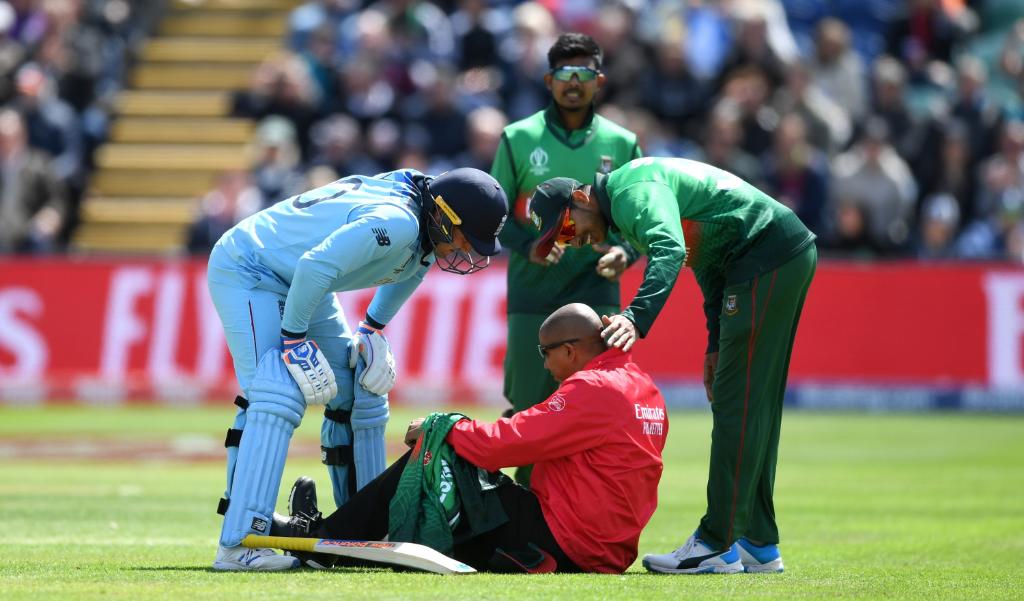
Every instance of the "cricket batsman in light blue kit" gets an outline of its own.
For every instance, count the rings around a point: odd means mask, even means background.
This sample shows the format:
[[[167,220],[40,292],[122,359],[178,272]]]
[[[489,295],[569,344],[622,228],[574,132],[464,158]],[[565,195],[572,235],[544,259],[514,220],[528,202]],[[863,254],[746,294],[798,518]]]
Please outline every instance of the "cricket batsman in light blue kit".
[[[307,405],[326,405],[321,433],[322,459],[329,469],[336,504],[341,507],[351,494],[385,469],[384,428],[388,418],[387,394],[397,379],[393,356],[382,330],[416,289],[434,262],[443,270],[463,275],[482,270],[501,249],[497,239],[508,213],[508,202],[500,186],[488,173],[463,167],[432,178],[414,170],[400,170],[372,176],[350,176],[280,202],[240,222],[220,239],[209,256],[208,281],[211,297],[223,325],[242,395],[236,399],[237,415],[227,435],[227,489],[218,511],[225,515],[214,568],[220,570],[284,570],[298,566],[298,560],[267,549],[249,549],[239,545],[247,534],[268,534],[291,435],[303,417]],[[334,292],[377,287],[365,317],[353,336]]]

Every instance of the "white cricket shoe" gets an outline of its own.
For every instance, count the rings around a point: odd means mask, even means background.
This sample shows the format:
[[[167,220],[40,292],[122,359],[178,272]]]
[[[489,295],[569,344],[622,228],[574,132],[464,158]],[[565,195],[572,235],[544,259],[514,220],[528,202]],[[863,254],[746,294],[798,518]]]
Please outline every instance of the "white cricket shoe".
[[[736,542],[736,547],[740,555],[745,571],[749,573],[780,573],[784,571],[784,565],[777,545],[772,544],[760,546],[754,544],[744,537]]]
[[[672,552],[664,554],[649,554],[644,556],[642,563],[647,570],[654,572],[670,574],[705,574],[714,573],[727,574],[744,572],[744,568],[739,553],[735,544],[725,551],[716,551],[708,546],[694,534],[689,537],[684,545]]]
[[[283,571],[296,568],[301,564],[296,557],[279,555],[271,549],[263,548],[249,548],[241,546],[229,547],[219,545],[217,555],[212,569],[226,571]]]

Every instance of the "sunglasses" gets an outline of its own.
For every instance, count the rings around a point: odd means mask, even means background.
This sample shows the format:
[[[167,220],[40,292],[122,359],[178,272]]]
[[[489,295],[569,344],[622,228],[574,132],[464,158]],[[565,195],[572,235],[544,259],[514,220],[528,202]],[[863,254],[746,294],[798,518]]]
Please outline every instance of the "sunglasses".
[[[541,357],[546,359],[548,352],[554,349],[564,345],[591,340],[600,338],[600,334],[592,336],[589,336],[581,338],[572,338],[548,344],[539,344],[536,346]]]
[[[571,241],[576,235],[576,231],[575,222],[572,218],[571,213],[571,208],[567,208],[563,213],[562,221],[555,238],[555,243],[565,243]]]
[[[580,82],[588,82],[597,78],[599,71],[590,67],[578,66],[563,66],[550,71],[553,78],[558,81],[567,82],[571,80],[573,76],[576,76]]]
[[[542,358],[546,359],[548,352],[560,346],[580,341],[580,338],[572,338],[545,345],[538,344],[537,347],[539,353]]]

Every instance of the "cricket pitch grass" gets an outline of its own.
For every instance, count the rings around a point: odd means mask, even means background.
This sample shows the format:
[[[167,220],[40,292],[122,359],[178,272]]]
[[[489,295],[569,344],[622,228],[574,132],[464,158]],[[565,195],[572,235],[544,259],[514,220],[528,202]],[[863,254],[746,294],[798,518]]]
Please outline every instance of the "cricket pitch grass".
[[[786,573],[766,575],[657,576],[645,573],[638,559],[626,575],[467,576],[451,577],[377,569],[279,573],[219,573],[211,571],[220,521],[214,510],[224,484],[222,436],[233,411],[225,408],[91,408],[0,409],[0,600],[149,599],[225,600],[264,599],[445,599],[603,599],[917,599],[1024,599],[1024,418],[1017,416],[787,413],[784,418],[776,498]],[[641,539],[640,554],[667,552],[685,541],[703,513],[711,419],[709,412],[672,412],[658,510]],[[317,478],[324,511],[331,510],[328,478],[318,459],[319,417],[312,411],[293,441],[278,508],[283,510],[289,485],[300,474]],[[424,411],[394,410],[389,430],[391,459],[397,457],[406,422]],[[465,412],[487,420],[498,411],[476,407]]]

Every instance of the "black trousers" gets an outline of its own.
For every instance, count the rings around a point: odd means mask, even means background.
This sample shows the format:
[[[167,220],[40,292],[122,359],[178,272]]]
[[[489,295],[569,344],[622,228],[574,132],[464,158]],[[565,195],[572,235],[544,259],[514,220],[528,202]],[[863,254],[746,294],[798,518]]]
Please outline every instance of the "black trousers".
[[[491,531],[462,540],[459,529],[465,526],[465,519],[454,534],[457,542],[453,551],[453,557],[481,571],[498,569],[493,559],[498,548],[513,556],[529,556],[532,545],[550,555],[557,564],[556,572],[581,572],[580,568],[566,556],[549,529],[535,494],[515,483],[509,482],[495,490],[509,519],[505,524]],[[390,502],[397,489],[401,474],[411,455],[410,450],[381,474],[351,497],[347,503],[328,516],[314,535],[323,538],[362,540],[381,540],[388,532]]]

